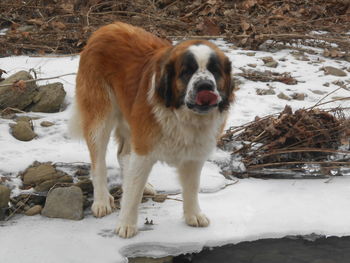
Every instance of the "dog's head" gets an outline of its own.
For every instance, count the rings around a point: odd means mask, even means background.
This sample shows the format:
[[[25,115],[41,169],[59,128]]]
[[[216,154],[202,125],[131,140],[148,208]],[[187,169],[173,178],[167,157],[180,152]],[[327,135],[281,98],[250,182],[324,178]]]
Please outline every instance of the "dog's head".
[[[196,113],[201,114],[206,114],[216,109],[220,111],[227,110],[231,101],[233,100],[233,88],[231,76],[231,63],[222,51],[215,45],[209,41],[197,40],[189,40],[181,43],[173,47],[163,55],[159,70],[155,80],[155,90],[161,100],[164,100],[166,107],[179,108],[183,106]]]

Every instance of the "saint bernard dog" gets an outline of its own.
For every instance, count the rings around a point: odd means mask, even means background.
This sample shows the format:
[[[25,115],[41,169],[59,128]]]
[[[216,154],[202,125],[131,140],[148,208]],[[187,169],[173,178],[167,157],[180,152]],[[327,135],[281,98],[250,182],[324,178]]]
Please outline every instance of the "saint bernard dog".
[[[143,29],[119,22],[101,28],[92,34],[81,54],[76,83],[76,100],[74,113],[70,123],[73,134],[80,135],[86,140],[91,160],[91,170],[94,192],[92,211],[96,217],[102,217],[112,212],[114,201],[107,188],[106,150],[112,130],[118,144],[118,159],[123,176],[123,193],[120,212],[116,232],[120,237],[129,238],[137,233],[138,207],[144,191],[152,191],[151,185],[146,183],[154,162],[161,161],[177,168],[183,191],[183,206],[185,222],[193,227],[205,227],[209,225],[209,220],[201,211],[198,200],[198,194],[201,170],[205,161],[216,146],[217,139],[224,127],[230,104],[233,100],[233,87],[231,77],[231,64],[229,60],[219,48],[211,42],[203,40],[189,40],[173,45],[169,41],[161,39]]]

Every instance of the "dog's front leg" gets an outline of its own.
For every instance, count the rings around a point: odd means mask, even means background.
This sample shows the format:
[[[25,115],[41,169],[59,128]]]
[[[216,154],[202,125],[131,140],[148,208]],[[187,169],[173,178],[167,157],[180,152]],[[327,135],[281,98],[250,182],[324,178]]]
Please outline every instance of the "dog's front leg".
[[[125,168],[125,171],[123,179],[123,192],[121,204],[121,209],[119,217],[119,221],[116,229],[116,233],[123,238],[129,238],[137,234],[137,225],[138,209],[149,174],[154,163],[154,161],[147,156],[141,156],[136,154],[132,152],[129,158],[128,164]]]
[[[188,225],[196,227],[205,227],[209,225],[209,219],[202,213],[199,205],[198,196],[199,189],[200,183],[200,176],[202,168],[204,163],[200,161],[187,161],[182,164],[178,167],[178,171],[183,191],[183,207],[185,220]]]

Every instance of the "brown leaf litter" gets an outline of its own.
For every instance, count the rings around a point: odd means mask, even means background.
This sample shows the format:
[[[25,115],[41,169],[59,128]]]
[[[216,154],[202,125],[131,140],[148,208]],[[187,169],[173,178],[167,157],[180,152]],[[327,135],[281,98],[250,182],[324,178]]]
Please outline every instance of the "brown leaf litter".
[[[29,1],[13,0],[1,0],[0,5],[0,29],[8,29],[0,38],[0,56],[36,53],[42,54],[47,53],[71,54],[80,52],[91,33],[101,26],[116,21],[122,21],[141,27],[162,37],[169,37],[177,39],[200,37],[201,38],[214,38],[221,37],[244,48],[258,49],[261,44],[268,40],[285,43],[313,42],[330,50],[324,54],[331,57],[343,58],[348,57],[350,42],[347,33],[350,27],[350,8],[349,1],[329,0],[330,1],[318,0],[307,1],[297,0],[275,1],[263,0],[239,0],[235,1],[217,0],[186,0],[182,1],[166,0],[151,1],[147,0],[126,1],[78,0],[59,0],[55,1],[33,0]],[[331,50],[335,48],[329,43],[337,43],[336,52]],[[322,33],[309,33],[317,31]]]

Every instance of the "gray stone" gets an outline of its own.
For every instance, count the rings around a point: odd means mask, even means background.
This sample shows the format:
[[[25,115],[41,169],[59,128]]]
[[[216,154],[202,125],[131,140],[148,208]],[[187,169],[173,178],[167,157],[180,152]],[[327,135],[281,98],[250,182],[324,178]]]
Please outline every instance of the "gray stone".
[[[278,62],[277,61],[273,61],[271,62],[265,63],[265,66],[275,68],[278,66]]]
[[[41,213],[42,209],[42,206],[40,205],[34,205],[34,206],[28,209],[25,213],[25,215],[29,216],[33,216]]]
[[[30,122],[32,121],[32,118],[28,116],[18,116],[20,117],[16,117],[15,121],[17,122],[21,121]]]
[[[0,208],[0,221],[5,220],[7,218],[8,212],[8,208]]]
[[[65,219],[78,220],[83,219],[83,195],[82,191],[79,187],[75,186],[68,187],[61,187],[51,190],[48,194],[44,208],[42,211],[42,215],[53,218],[61,218]]]
[[[152,198],[153,201],[155,202],[162,203],[166,200],[168,196],[165,194],[158,194],[153,197]]]
[[[54,123],[49,121],[43,121],[39,124],[43,127],[49,127],[54,125]]]
[[[80,181],[74,184],[76,186],[82,189],[83,192],[92,193],[93,193],[93,185],[91,180],[89,179],[83,179],[85,180],[80,180]]]
[[[256,94],[259,95],[273,95],[277,93],[271,88],[269,89],[256,89]]]
[[[251,63],[246,65],[250,66],[248,67],[256,68],[257,66],[257,64],[253,64]]]
[[[313,92],[315,94],[319,95],[323,95],[329,93],[327,91],[315,90],[311,90],[311,92]]]
[[[278,66],[278,62],[274,60],[271,56],[267,57],[263,57],[262,59],[265,65],[265,66],[275,68]]]
[[[29,122],[25,121],[18,121],[16,124],[12,125],[11,126],[11,132],[13,136],[14,137],[19,140],[24,141],[29,141],[35,138],[37,135],[33,130],[31,125]]]
[[[304,101],[307,96],[305,93],[295,93],[291,95],[292,99],[297,100]]]
[[[340,69],[330,66],[327,66],[322,68],[325,72],[326,75],[332,75],[342,77],[347,76],[347,73],[344,71]]]
[[[22,85],[14,86],[13,82],[14,83],[21,80],[32,80],[33,78],[28,72],[24,71],[19,71],[6,79],[0,82],[1,87],[0,88],[0,109],[4,109],[8,107],[16,108],[22,110],[23,110],[32,103],[33,99],[38,92],[38,88],[34,82],[29,82]],[[8,84],[8,86],[2,86]]]
[[[34,190],[38,192],[46,192],[50,190],[55,184],[62,183],[72,183],[73,181],[72,177],[68,175],[63,175],[63,176],[53,179],[45,181],[39,184],[34,187]],[[58,171],[58,173],[56,175],[60,173]]]
[[[62,176],[62,173],[58,173],[52,164],[40,164],[40,165],[28,168],[24,173],[23,176],[23,181],[25,185],[36,185],[48,180],[57,179]]]
[[[28,110],[36,112],[42,112],[49,113],[58,112],[60,109],[65,97],[66,93],[63,87],[63,83],[53,83],[44,86],[40,86],[38,94],[33,98],[33,101],[34,105],[28,108]]]
[[[7,187],[3,185],[0,185],[0,208],[4,208],[8,207],[8,202],[9,204],[11,190]]]
[[[261,58],[265,64],[271,62],[272,62],[274,61],[273,57],[269,56],[267,57],[265,57]]]
[[[282,92],[281,92],[276,96],[279,98],[284,100],[288,100],[288,101],[292,99],[287,95]]]
[[[249,56],[255,56],[256,52],[247,52],[246,55]]]

